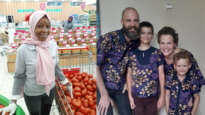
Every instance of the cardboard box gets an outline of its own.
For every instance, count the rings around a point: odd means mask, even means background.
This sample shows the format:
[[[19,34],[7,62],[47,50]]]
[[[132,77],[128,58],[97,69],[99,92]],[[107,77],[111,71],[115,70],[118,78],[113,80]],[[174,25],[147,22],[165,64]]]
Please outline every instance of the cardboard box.
[[[10,61],[10,63],[8,60],[7,65],[9,74],[10,73],[14,73],[15,71],[15,63],[17,62],[12,61],[14,62]]]
[[[84,55],[80,54],[82,55],[74,55],[60,56],[59,58],[59,62],[60,66],[72,66],[76,65],[81,66],[83,64],[89,64],[89,58],[88,54],[82,54]]]
[[[16,61],[16,53],[9,53],[8,55],[7,53],[7,58],[8,62],[12,61]]]
[[[93,54],[92,57],[92,61],[95,62],[96,62],[97,56],[96,58],[96,54]]]

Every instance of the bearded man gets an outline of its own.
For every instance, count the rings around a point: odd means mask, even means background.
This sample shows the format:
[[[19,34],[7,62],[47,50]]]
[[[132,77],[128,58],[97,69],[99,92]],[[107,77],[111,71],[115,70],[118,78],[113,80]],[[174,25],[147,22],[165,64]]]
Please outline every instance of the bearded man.
[[[120,115],[131,115],[131,111],[127,92],[125,89],[126,77],[126,73],[128,61],[128,57],[127,52],[133,48],[137,48],[139,40],[138,39],[139,16],[139,15],[136,9],[131,7],[128,7],[123,10],[122,15],[121,23],[123,27],[122,28],[122,29],[106,33],[99,38],[97,44],[97,69],[96,67],[97,73],[97,107],[100,114],[101,115],[113,115],[113,111],[112,107],[113,103],[115,103],[117,108]]]

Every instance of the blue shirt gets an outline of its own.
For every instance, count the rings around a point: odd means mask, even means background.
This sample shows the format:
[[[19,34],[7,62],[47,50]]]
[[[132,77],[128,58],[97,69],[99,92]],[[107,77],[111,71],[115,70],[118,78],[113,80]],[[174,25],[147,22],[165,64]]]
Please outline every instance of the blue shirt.
[[[97,64],[100,68],[101,74],[106,88],[119,91],[122,90],[123,87],[126,80],[126,73],[128,61],[127,51],[133,48],[137,47],[137,41],[126,42],[125,38],[123,34],[122,30],[115,30],[117,31],[110,32],[101,36],[100,37],[97,43]]]
[[[158,70],[159,66],[163,64],[164,62],[164,58],[161,52],[157,49],[153,47],[150,47],[150,48],[144,51],[141,51],[138,49],[133,50],[129,52],[129,66],[132,70],[132,79],[134,83],[132,85],[132,95],[135,96],[142,98],[152,97],[153,96],[157,96],[159,91],[159,74]]]

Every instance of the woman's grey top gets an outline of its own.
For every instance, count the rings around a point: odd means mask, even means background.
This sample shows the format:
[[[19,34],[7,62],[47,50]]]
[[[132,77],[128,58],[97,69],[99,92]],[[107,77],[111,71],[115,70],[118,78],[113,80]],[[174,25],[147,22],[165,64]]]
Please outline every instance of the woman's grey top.
[[[35,46],[33,45],[26,44],[22,44],[17,50],[16,62],[15,69],[14,82],[13,86],[12,93],[13,96],[17,95],[21,95],[21,94],[23,90],[25,94],[29,96],[36,96],[41,95],[45,93],[45,89],[44,86],[40,85],[37,84],[36,79],[36,71],[37,51]],[[56,79],[60,79],[61,81],[65,80],[65,77],[59,66],[58,50],[58,46],[57,45],[54,41],[50,41],[49,44],[49,51],[52,56],[53,61],[54,59],[55,69],[55,73]],[[55,87],[55,82],[52,83],[52,88]]]

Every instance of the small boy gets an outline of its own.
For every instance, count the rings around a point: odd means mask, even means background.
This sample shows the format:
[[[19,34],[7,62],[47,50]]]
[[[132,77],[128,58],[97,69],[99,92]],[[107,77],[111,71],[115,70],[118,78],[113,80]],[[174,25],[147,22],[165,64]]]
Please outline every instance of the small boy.
[[[174,55],[174,68],[176,71],[173,76],[167,76],[166,79],[165,90],[166,88],[166,110],[168,114],[169,115],[195,115],[199,104],[200,94],[199,96],[200,88],[200,84],[198,80],[194,79],[187,74],[189,70],[191,67],[191,56],[189,52],[185,51],[180,51]]]

